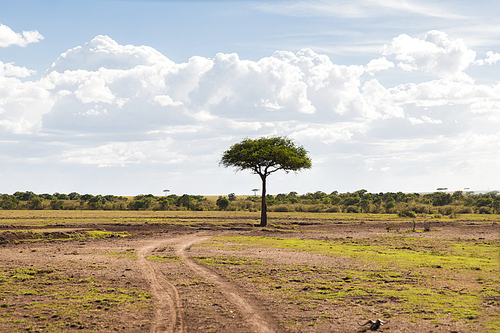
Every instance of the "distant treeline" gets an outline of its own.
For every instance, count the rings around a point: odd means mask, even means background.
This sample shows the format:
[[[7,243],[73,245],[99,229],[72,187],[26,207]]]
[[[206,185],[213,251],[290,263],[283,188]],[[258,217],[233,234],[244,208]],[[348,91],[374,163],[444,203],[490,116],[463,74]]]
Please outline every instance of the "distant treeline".
[[[357,213],[379,213],[398,214],[402,216],[415,217],[419,214],[432,214],[449,215],[477,213],[482,214],[500,214],[500,196],[498,191],[479,194],[468,192],[457,191],[453,193],[437,192],[426,194],[397,192],[375,193],[369,193],[365,190],[360,190],[355,192],[339,193],[335,191],[329,194],[321,191],[300,195],[296,192],[266,196],[268,211],[275,212],[334,212]],[[173,194],[166,196],[155,196],[151,194],[141,195],[130,198],[124,196],[80,194],[74,192],[67,194],[56,193],[52,194],[36,194],[30,191],[0,195],[0,208],[4,210],[44,210],[176,210],[211,211],[219,210],[236,211],[260,211],[261,196],[237,197],[234,193],[211,200],[203,196],[185,194],[181,196]]]

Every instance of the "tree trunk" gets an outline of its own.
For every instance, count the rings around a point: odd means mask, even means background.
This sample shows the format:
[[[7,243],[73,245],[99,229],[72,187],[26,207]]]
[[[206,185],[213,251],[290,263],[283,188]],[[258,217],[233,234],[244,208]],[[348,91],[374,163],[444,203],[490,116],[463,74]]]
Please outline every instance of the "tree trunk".
[[[263,227],[267,226],[267,214],[266,195],[266,177],[262,175],[261,174],[262,184],[262,196],[261,203],[262,201],[261,214],[261,221],[260,226]]]

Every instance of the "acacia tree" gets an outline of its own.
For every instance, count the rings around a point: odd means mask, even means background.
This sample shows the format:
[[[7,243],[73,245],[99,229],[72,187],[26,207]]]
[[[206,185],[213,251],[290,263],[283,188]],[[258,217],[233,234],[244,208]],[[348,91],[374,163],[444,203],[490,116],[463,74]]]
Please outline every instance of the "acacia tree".
[[[256,139],[251,139],[247,138],[240,142],[233,145],[226,151],[223,154],[219,164],[227,167],[231,166],[237,168],[237,171],[248,170],[260,176],[262,183],[262,200],[261,221],[260,226],[267,226],[266,186],[266,180],[269,175],[277,171],[282,170],[287,173],[291,171],[297,172],[303,169],[307,169],[311,168],[312,164],[310,159],[307,155],[307,150],[301,146],[295,145],[294,142],[286,137],[263,137]]]

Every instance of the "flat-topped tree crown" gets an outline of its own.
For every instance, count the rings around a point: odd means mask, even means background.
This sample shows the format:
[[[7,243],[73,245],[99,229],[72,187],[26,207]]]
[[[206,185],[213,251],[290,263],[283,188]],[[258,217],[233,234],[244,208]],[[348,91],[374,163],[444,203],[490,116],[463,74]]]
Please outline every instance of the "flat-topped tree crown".
[[[304,147],[297,145],[291,140],[285,137],[264,137],[256,139],[251,139],[247,138],[231,146],[228,150],[223,153],[220,164],[226,167],[236,167],[238,171],[247,169],[260,176],[262,181],[262,201],[261,226],[267,225],[266,186],[266,180],[267,176],[277,171],[282,170],[286,172],[294,171],[295,172],[305,169],[309,169],[312,165],[311,160],[307,155],[307,151]]]

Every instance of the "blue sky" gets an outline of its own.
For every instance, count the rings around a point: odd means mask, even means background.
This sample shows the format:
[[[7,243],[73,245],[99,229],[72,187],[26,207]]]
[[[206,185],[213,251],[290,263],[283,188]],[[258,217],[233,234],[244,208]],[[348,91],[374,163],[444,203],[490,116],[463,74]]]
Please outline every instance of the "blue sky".
[[[499,189],[500,145],[500,30],[498,5],[493,1],[391,1],[387,0],[315,1],[156,1],[18,1],[0,4],[0,193],[30,190],[39,193],[68,192],[127,195],[143,193],[161,194],[164,188],[178,194],[252,194],[251,189],[261,187],[257,176],[218,167],[218,161],[224,149],[246,137],[285,135],[306,147],[313,161],[313,169],[296,174],[276,174],[268,180],[270,193],[353,191],[364,188],[370,191],[429,192],[437,188],[485,190]]]

